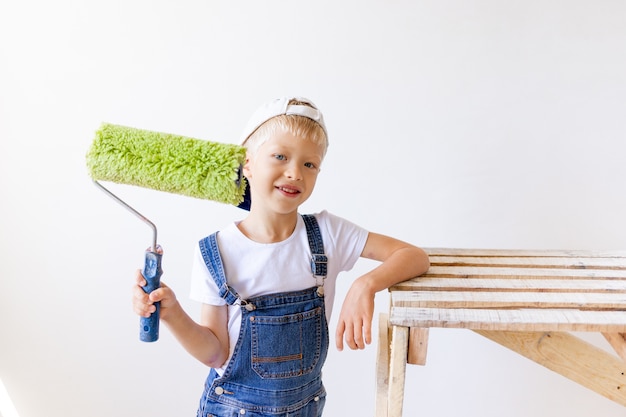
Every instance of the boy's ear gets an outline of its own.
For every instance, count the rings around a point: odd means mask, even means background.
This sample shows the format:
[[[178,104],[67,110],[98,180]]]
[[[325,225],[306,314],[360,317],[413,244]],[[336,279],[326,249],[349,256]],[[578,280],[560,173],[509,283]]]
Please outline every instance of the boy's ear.
[[[245,161],[243,165],[243,173],[246,178],[249,178],[250,176],[250,167],[252,159],[251,155],[248,153],[246,153],[246,156]]]

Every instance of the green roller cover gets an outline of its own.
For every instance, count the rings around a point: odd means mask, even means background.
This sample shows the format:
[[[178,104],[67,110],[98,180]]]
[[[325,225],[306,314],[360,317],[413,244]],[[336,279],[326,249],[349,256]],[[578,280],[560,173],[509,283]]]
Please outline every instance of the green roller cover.
[[[204,140],[104,123],[96,132],[96,136],[87,155],[87,166],[93,179],[137,186],[235,205],[242,203],[247,181],[242,177],[241,167],[245,159],[245,148],[237,145],[212,142]]]

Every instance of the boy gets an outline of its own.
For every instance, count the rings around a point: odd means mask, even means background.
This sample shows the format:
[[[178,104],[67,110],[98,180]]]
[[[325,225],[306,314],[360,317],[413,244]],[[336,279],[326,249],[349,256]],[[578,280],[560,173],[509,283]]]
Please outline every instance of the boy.
[[[172,290],[165,285],[148,295],[140,288],[145,282],[139,270],[133,293],[134,311],[147,318],[155,309],[154,302],[161,302],[161,319],[190,354],[212,369],[207,379],[197,416],[321,417],[326,395],[321,379],[321,369],[326,357],[329,341],[327,324],[333,304],[336,278],[339,272],[351,269],[359,257],[381,261],[380,265],[354,281],[344,300],[335,336],[337,349],[342,350],[345,342],[350,349],[362,349],[371,342],[371,328],[375,293],[396,283],[424,273],[429,267],[428,257],[421,249],[390,237],[370,232],[325,211],[309,216],[299,215],[298,208],[312,194],[328,144],[327,133],[322,114],[311,101],[303,98],[284,97],[265,104],[254,114],[244,132],[242,144],[248,149],[243,171],[248,183],[251,199],[247,217],[200,241],[197,249],[192,275],[191,297],[202,303],[200,322],[196,323],[183,311]]]

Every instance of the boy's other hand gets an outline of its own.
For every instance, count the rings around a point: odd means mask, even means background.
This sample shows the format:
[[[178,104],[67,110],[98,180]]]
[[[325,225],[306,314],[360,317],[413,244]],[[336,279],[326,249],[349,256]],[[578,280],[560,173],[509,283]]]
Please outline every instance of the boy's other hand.
[[[343,346],[344,339],[349,348],[354,350],[359,349],[364,349],[367,345],[371,343],[371,329],[374,306],[374,297],[375,293],[370,290],[363,279],[358,279],[352,285],[345,298],[339,318],[336,333],[336,346],[339,351],[343,350]]]

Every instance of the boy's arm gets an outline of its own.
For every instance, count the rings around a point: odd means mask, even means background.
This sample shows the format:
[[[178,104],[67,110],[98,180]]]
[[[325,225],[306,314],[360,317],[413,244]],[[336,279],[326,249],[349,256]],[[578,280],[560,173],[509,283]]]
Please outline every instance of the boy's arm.
[[[145,280],[138,269],[136,284],[133,294],[133,304],[135,312],[142,316],[149,316],[155,309],[154,303],[161,302],[160,317],[161,321],[166,324],[168,328],[185,349],[193,356],[207,366],[217,368],[223,365],[229,355],[229,338],[227,326],[228,320],[227,306],[215,306],[206,304],[202,304],[200,324],[196,323],[182,308],[173,291],[162,282],[161,287],[148,295],[143,292],[141,286],[145,285]]]
[[[361,255],[362,257],[383,262],[379,266],[355,280],[347,294],[341,310],[336,332],[336,345],[338,350],[343,350],[343,340],[352,349],[363,349],[365,345],[371,343],[371,329],[374,306],[374,297],[376,293],[395,284],[420,275],[426,272],[430,265],[428,256],[422,249],[402,241],[386,236],[374,233],[369,233],[367,241]]]

